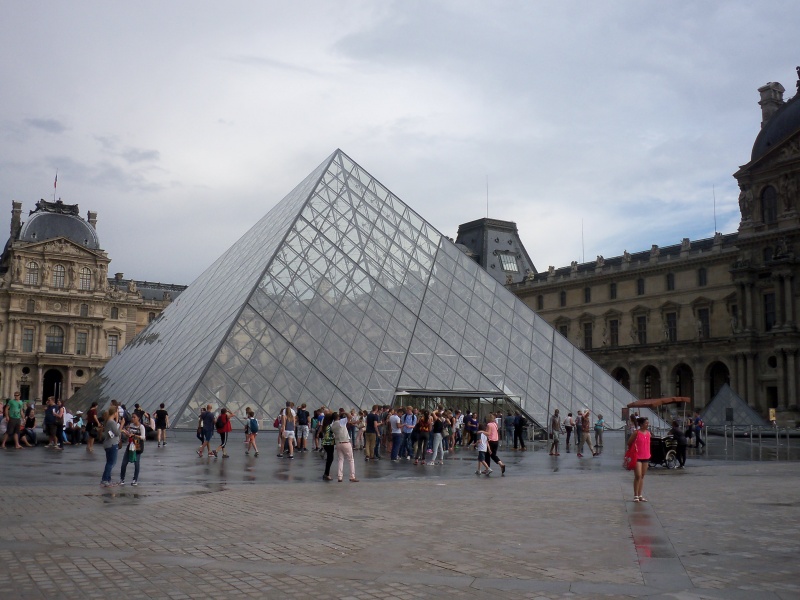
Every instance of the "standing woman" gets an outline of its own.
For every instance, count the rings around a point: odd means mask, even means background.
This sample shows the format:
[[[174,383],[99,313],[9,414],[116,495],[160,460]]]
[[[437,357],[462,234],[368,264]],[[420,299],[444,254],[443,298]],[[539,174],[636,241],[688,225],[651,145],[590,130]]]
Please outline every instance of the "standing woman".
[[[564,422],[564,427],[566,434],[565,446],[568,453],[570,452],[570,441],[573,429],[574,423],[573,414],[569,412]]]
[[[484,432],[487,437],[488,441],[486,464],[490,466],[492,460],[501,467],[501,475],[504,476],[506,468],[505,464],[498,458],[497,453],[499,445],[499,426],[496,419],[493,414],[490,413],[488,417]]]
[[[226,408],[222,408],[216,424],[216,429],[220,436],[221,441],[216,451],[212,452],[215,459],[221,449],[223,458],[229,457],[226,451],[227,440],[229,434],[232,430],[232,425],[230,419],[235,416],[232,412],[229,412]]]
[[[62,400],[58,399],[56,404],[55,417],[57,447],[63,451],[64,435],[64,423],[65,409]]]
[[[428,464],[432,466],[437,463],[437,458],[441,453],[441,464],[444,465],[444,449],[443,444],[445,423],[444,418],[437,410],[433,414],[433,419],[432,432],[433,436],[432,449],[432,459]]]
[[[420,464],[425,465],[426,451],[431,429],[431,421],[429,412],[427,410],[423,410],[416,426],[417,430],[416,450],[414,463],[415,465]]]
[[[333,462],[335,445],[335,440],[331,428],[334,418],[334,412],[328,412],[323,416],[317,415],[322,418],[320,428],[321,432],[321,446],[325,453],[325,470],[323,476],[323,480],[329,481],[333,478],[330,475],[330,469]]]
[[[124,443],[123,458],[121,468],[119,485],[124,485],[127,466],[129,462],[134,462],[134,476],[131,485],[136,487],[138,484],[141,460],[141,455],[143,451],[146,434],[145,428],[136,412],[133,412],[131,423],[127,428],[121,432]],[[130,455],[130,444],[134,445],[134,457]]]
[[[603,446],[603,432],[605,428],[605,424],[604,419],[602,414],[598,414],[597,419],[594,425],[595,452],[600,452],[600,450]]]
[[[98,418],[98,404],[95,400],[92,404],[86,416],[86,428],[88,436],[86,450],[91,453],[93,452],[93,448],[95,441],[99,434],[101,424]]]
[[[282,437],[288,444],[289,459],[293,459],[295,439],[295,431],[297,418],[296,416],[296,412],[287,407],[287,409],[283,412],[280,432]]]
[[[109,487],[113,485],[111,481],[111,473],[117,459],[120,428],[118,421],[118,410],[113,406],[106,411],[106,419],[104,429],[103,445],[106,456],[106,463],[101,482],[104,487]]]
[[[638,429],[633,432],[628,440],[627,447],[635,446],[637,461],[634,468],[634,502],[647,502],[647,500],[642,494],[643,485],[645,476],[648,469],[651,455],[650,450],[650,444],[649,419],[640,416],[637,420]]]
[[[561,430],[561,422],[559,414],[559,409],[555,409],[554,413],[551,419],[551,431],[552,441],[549,453],[550,456],[559,456],[559,438]]]

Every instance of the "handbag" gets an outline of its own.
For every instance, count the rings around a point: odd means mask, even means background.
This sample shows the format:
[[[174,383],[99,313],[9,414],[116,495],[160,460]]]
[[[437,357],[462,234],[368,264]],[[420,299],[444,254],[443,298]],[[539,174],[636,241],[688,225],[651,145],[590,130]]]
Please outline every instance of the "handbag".
[[[136,446],[132,440],[128,445],[128,462],[137,462],[138,456],[136,450]]]
[[[627,450],[624,456],[622,466],[627,470],[633,470],[638,460],[635,441]]]

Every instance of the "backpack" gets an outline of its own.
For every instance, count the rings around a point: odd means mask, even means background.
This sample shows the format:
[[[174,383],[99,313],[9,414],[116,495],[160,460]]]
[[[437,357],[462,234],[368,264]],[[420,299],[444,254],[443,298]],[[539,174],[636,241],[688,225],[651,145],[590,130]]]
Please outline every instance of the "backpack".
[[[254,434],[258,432],[259,428],[257,419],[253,417],[249,419],[249,431]]]
[[[273,423],[273,427],[276,428],[280,428],[281,422],[281,417],[279,416],[277,417],[276,417]]]
[[[226,422],[221,413],[217,418],[215,423],[215,427],[218,432],[222,431],[225,427]]]
[[[697,428],[700,429],[704,428],[704,423],[702,419],[699,419],[697,423]]]

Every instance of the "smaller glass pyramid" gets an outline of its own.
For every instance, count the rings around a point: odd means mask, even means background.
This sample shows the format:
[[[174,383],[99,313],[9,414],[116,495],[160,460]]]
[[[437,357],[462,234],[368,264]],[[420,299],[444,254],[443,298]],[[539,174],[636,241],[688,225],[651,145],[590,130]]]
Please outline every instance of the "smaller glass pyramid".
[[[271,420],[287,402],[317,406],[366,408],[376,404],[392,405],[396,394],[507,397],[542,425],[556,407],[563,412],[584,408],[603,414],[610,427],[621,426],[621,409],[635,398],[410,208],[338,149],[202,274],[163,314],[118,354],[72,401],[78,408],[113,399],[150,408],[164,402],[175,426],[193,428],[202,405],[224,406],[243,416],[245,407],[253,407],[258,418]]]

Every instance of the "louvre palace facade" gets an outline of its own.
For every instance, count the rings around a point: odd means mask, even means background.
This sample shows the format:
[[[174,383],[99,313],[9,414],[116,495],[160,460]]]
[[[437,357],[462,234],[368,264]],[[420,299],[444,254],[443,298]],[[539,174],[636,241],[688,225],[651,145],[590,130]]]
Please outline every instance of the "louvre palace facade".
[[[751,152],[750,161],[734,173],[741,191],[739,198],[741,218],[738,231],[700,240],[684,239],[679,243],[597,260],[539,272],[509,272],[513,279],[508,288],[638,397],[690,396],[695,408],[703,408],[725,382],[764,416],[775,407],[779,423],[797,418],[800,345],[798,291],[800,284],[800,198],[797,191],[800,168],[800,93],[785,102],[781,84],[772,82],[759,88],[762,123]]]
[[[101,248],[96,226],[98,213],[89,211],[86,220],[79,216],[78,206],[40,200],[23,223],[22,202],[13,201],[10,234],[0,260],[0,394],[5,398],[20,390],[22,399],[42,399],[51,395],[68,399],[87,382],[140,331],[144,329],[186,287],[124,279],[122,272],[108,277],[110,258]]]

